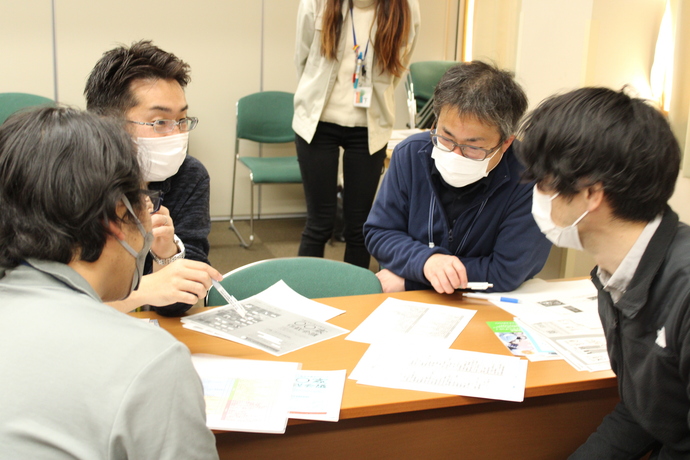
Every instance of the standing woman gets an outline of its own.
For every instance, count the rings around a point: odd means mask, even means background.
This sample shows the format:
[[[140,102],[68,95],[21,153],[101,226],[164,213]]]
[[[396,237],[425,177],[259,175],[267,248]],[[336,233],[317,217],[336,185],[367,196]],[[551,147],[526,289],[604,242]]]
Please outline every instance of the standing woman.
[[[337,206],[337,182],[340,146],[344,149],[343,163],[344,185],[343,195],[345,262],[369,268],[370,256],[365,247],[362,228],[372,205],[386,156],[385,150],[393,127],[395,110],[394,91],[409,62],[416,40],[420,21],[418,0],[301,0],[298,13],[296,49],[296,62],[299,81],[294,100],[293,128],[296,133],[296,146],[306,199],[308,215],[298,255],[323,257],[325,245],[332,235]]]

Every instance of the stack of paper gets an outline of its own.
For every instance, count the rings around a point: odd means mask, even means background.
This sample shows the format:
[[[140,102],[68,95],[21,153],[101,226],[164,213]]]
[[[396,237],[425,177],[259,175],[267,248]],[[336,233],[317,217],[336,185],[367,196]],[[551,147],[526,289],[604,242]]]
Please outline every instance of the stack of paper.
[[[241,302],[247,313],[243,316],[229,305],[182,318],[183,327],[237,342],[265,351],[275,356],[279,356],[315,343],[344,334],[347,330],[325,322],[324,318],[329,319],[343,311],[312,301],[298,294],[281,281],[270,288]]]
[[[452,344],[477,311],[446,306],[406,301],[388,298],[364,321],[349,335],[346,339],[372,344],[349,377],[361,384],[512,401],[523,401],[527,367],[527,361],[512,357],[449,349]]]
[[[329,421],[338,421],[346,371],[301,371],[299,363],[247,360],[208,355],[192,355],[192,361],[202,381],[206,406],[208,428],[219,430],[276,433],[285,433],[288,418],[294,418]]]
[[[546,343],[550,349],[556,352],[577,370],[598,371],[610,369],[604,333],[598,314],[597,291],[589,279],[572,281],[548,282],[541,280],[533,280],[526,283],[517,290],[509,293],[498,293],[486,296],[488,300],[515,316],[515,322],[526,333],[541,343]],[[501,298],[510,299],[510,302],[500,301]]]

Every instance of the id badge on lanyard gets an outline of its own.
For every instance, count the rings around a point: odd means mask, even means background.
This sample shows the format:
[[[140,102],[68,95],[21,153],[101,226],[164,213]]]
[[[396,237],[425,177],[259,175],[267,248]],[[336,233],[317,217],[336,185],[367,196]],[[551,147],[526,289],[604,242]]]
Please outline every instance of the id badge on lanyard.
[[[365,69],[361,53],[358,54],[353,84],[354,88],[354,97],[353,104],[355,107],[366,108],[370,108],[373,91],[372,86],[367,82]]]
[[[365,62],[369,44],[369,40],[368,39],[364,54],[359,51],[359,46],[357,43],[354,25],[352,7],[350,10],[351,14],[353,38],[354,44],[354,52],[356,61],[355,70],[353,77],[354,96],[353,100],[353,104],[355,107],[366,108],[370,108],[373,92],[373,88],[368,81]]]

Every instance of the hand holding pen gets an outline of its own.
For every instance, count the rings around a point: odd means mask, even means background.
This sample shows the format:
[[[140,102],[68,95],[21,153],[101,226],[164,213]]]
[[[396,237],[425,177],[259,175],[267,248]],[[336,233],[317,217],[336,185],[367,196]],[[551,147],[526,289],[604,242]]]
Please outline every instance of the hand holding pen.
[[[212,284],[217,290],[220,294],[237,313],[244,318],[246,315],[246,310],[242,304],[233,296],[228,293],[218,281],[212,280]]]

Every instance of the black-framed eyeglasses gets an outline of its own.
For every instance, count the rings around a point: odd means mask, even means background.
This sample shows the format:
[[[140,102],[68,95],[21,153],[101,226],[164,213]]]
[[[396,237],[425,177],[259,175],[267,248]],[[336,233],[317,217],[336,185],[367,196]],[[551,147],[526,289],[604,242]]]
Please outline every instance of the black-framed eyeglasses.
[[[479,147],[456,143],[452,140],[437,134],[437,129],[432,129],[430,132],[431,140],[434,146],[445,152],[452,152],[458,147],[462,156],[469,159],[477,161],[482,161],[494,155],[500,148],[504,141],[501,141],[496,147],[489,149],[484,149]]]
[[[180,132],[187,132],[193,130],[198,124],[198,117],[187,117],[179,120],[160,119],[153,122],[143,122],[128,120],[126,121],[130,123],[149,126],[153,127],[154,132],[161,134],[166,134],[172,132],[177,126]]]
[[[164,192],[160,190],[152,190],[142,189],[141,192],[146,198],[146,202],[147,208],[150,214],[153,214],[159,211],[163,201]]]

